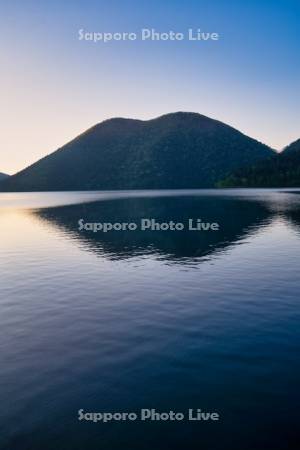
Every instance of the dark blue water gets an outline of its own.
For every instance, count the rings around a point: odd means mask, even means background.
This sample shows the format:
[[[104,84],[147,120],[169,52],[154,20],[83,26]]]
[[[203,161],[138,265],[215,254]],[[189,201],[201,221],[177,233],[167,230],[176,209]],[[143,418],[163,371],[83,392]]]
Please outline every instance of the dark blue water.
[[[234,191],[196,191],[184,192],[0,194],[1,253],[0,258],[0,399],[0,450],[134,449],[272,450],[299,449],[300,309],[300,194],[272,190],[238,190]],[[172,220],[186,223],[189,218],[219,223],[220,231],[133,231],[98,233],[78,230],[78,221],[81,217],[87,222],[138,222],[142,218],[153,218],[161,222]],[[189,408],[219,413],[219,421],[130,421],[103,423],[78,420],[78,409],[93,412],[139,412],[144,408],[153,408],[160,412],[176,411],[186,414]]]

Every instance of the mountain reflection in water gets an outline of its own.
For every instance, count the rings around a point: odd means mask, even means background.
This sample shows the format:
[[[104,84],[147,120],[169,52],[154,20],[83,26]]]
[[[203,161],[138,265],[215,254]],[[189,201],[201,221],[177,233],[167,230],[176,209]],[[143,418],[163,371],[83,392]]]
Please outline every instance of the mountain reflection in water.
[[[299,267],[300,259],[300,196],[284,190],[250,190],[210,191],[93,192],[0,194],[0,227],[2,236],[0,258],[0,332],[1,354],[0,377],[0,450],[83,450],[116,450],[120,448],[134,450],[197,449],[210,450],[299,450],[298,416],[300,365],[299,359],[300,343]],[[80,408],[92,412],[138,412],[143,408],[187,413],[190,408],[221,414],[219,422],[117,422],[106,424],[77,421]],[[159,222],[186,222],[191,218],[220,224],[220,231],[127,231],[97,232],[79,231],[77,222],[140,222],[141,218],[152,218]]]
[[[59,207],[39,210],[35,213],[39,218],[63,230],[66,234],[79,242],[87,250],[112,259],[121,259],[150,254],[169,262],[196,262],[203,258],[221,251],[229,246],[239,242],[248,235],[269,224],[274,215],[263,202],[253,201],[247,201],[230,197],[214,197],[193,196],[189,197],[137,198],[120,199]],[[79,231],[78,222],[80,218],[89,223],[107,222],[114,223],[138,223],[138,229],[131,231],[110,231],[105,233],[101,231],[96,232],[83,230]],[[140,230],[140,223],[143,218],[152,218],[161,223],[170,221],[179,222],[185,225],[184,230]],[[192,231],[188,229],[188,221],[191,217],[195,222],[199,217],[203,222],[218,223],[221,228],[216,231]]]

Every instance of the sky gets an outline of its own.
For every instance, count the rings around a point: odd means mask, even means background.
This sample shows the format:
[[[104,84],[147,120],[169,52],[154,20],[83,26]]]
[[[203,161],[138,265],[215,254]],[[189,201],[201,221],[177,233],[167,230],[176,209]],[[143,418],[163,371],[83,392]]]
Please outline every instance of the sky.
[[[225,122],[246,134],[279,150],[300,137],[300,69],[299,46],[300,0],[294,0],[213,0],[140,0],[78,1],[74,0],[28,1],[0,0],[0,24],[1,28],[0,51],[1,62],[0,81],[0,108],[1,122],[0,145],[0,172],[13,174],[60,147],[91,126],[111,117],[129,117],[147,120],[169,112],[182,111],[194,111]],[[143,41],[139,40],[131,41],[92,42],[78,39],[80,28],[87,32],[130,32],[139,35],[142,28],[152,28],[159,32],[177,31],[186,34],[189,28],[219,33],[219,41]]]

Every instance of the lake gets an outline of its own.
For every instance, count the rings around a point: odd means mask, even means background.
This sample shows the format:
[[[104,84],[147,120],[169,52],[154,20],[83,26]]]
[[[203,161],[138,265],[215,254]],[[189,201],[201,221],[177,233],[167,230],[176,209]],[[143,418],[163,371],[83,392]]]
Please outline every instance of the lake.
[[[1,253],[0,258],[0,336],[1,354],[0,377],[0,450],[136,449],[271,450],[299,449],[300,309],[300,190],[252,189],[237,190],[28,193],[0,194]],[[144,218],[151,218],[163,224],[170,221],[187,224],[189,219],[219,224],[219,230],[144,230],[97,232],[79,229],[78,221],[82,219],[85,223],[139,223]],[[134,412],[137,420],[116,420],[105,423],[79,419],[79,412]],[[184,414],[184,420],[140,420],[141,409],[153,409],[157,412],[179,412]],[[218,414],[219,420],[188,420],[188,409]]]

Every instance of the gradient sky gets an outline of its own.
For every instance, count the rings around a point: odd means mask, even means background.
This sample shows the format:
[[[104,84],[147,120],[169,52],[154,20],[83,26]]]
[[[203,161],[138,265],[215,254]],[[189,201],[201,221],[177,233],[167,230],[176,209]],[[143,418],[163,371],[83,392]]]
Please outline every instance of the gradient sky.
[[[0,0],[1,104],[0,171],[12,174],[58,148],[89,127],[107,118],[118,116],[146,119],[167,113],[181,110],[198,112],[228,123],[243,132],[277,149],[281,148],[300,137],[300,69],[299,46],[300,0],[294,0],[213,0],[156,0],[82,1],[70,0],[28,1]],[[130,42],[92,43],[77,40],[80,27],[87,31],[138,32],[142,28],[154,28],[160,31],[173,31],[184,32],[189,28],[220,33],[220,40],[216,42]]]

